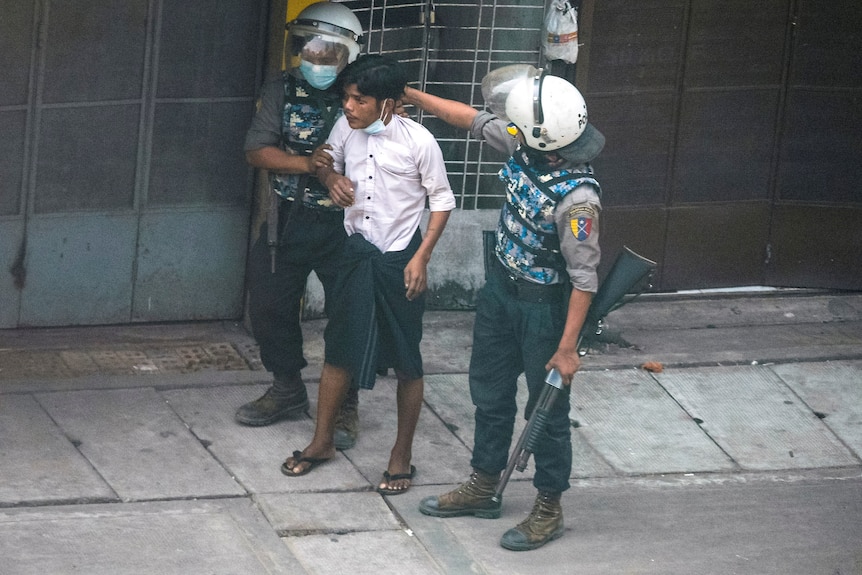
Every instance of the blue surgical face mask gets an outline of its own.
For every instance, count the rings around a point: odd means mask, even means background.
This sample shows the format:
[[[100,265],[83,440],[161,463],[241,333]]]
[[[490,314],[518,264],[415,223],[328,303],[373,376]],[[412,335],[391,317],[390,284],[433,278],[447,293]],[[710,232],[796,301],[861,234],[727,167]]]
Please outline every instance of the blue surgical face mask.
[[[386,126],[382,119],[385,115],[385,106],[386,100],[383,101],[384,105],[379,118],[363,129],[364,132],[370,135],[374,135],[379,133],[383,131]]]
[[[333,65],[320,65],[310,63],[304,60],[300,60],[300,70],[304,78],[315,88],[322,90],[326,89],[333,85],[337,78],[338,74],[338,67]]]

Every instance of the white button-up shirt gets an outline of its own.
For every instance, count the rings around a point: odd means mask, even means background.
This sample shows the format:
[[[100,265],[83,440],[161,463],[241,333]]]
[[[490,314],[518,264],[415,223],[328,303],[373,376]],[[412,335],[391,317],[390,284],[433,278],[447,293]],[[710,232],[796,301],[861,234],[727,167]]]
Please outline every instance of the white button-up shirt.
[[[358,233],[383,252],[400,251],[406,248],[420,223],[427,197],[430,211],[450,211],[455,208],[455,199],[448,180],[441,150],[432,134],[422,125],[412,120],[394,115],[384,131],[373,135],[350,128],[346,118],[342,117],[336,122],[327,141],[333,148],[330,152],[334,160],[334,170],[349,178],[354,184],[354,204],[345,209],[344,225],[348,235]]]

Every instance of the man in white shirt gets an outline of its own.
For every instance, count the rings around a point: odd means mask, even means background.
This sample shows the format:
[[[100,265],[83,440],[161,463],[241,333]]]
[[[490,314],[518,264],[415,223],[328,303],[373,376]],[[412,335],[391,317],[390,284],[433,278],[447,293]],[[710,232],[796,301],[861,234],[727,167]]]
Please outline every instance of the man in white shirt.
[[[365,55],[346,68],[340,77],[344,115],[335,125],[328,140],[334,164],[317,172],[320,180],[328,187],[332,201],[345,208],[345,229],[348,235],[343,250],[342,266],[335,308],[325,331],[326,355],[320,383],[315,433],[311,443],[302,451],[296,451],[282,464],[282,472],[289,476],[303,475],[335,455],[333,436],[336,415],[353,377],[362,389],[372,389],[377,371],[393,367],[397,378],[398,431],[378,492],[391,496],[408,490],[416,468],[411,463],[413,438],[422,404],[424,385],[420,345],[427,284],[427,264],[455,204],[439,145],[427,129],[411,120],[392,113],[406,85],[406,76],[398,63],[380,55]],[[418,227],[427,201],[431,215],[424,236]]]

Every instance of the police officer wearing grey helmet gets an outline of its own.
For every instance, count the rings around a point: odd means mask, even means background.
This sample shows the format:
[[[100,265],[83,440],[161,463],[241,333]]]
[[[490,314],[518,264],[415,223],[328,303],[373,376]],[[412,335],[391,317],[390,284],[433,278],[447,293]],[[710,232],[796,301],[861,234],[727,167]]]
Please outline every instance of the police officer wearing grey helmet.
[[[586,105],[579,91],[568,81],[523,64],[493,70],[483,81],[482,92],[490,112],[408,88],[401,102],[424,110],[510,156],[498,174],[507,194],[486,258],[486,282],[478,294],[469,377],[471,397],[476,409],[472,473],[468,481],[448,493],[424,498],[418,507],[423,514],[440,517],[471,515],[484,518],[499,518],[503,502],[495,495],[501,472],[506,468],[517,410],[516,399],[518,377],[524,373],[530,396],[524,414],[530,414],[544,387],[545,373],[556,369],[565,385],[549,413],[546,428],[534,452],[536,470],[533,482],[538,492],[531,514],[504,534],[499,543],[505,548],[518,551],[535,549],[564,534],[561,494],[568,489],[572,463],[571,429],[568,415],[570,383],[581,362],[576,344],[592,298],[598,287],[600,187],[589,164],[603,149],[605,137],[588,122]]]
[[[335,85],[339,73],[359,55],[362,30],[359,20],[346,5],[324,1],[307,6],[287,27],[287,70],[265,84],[244,147],[248,164],[268,171],[273,195],[267,219],[251,252],[249,265],[250,281],[249,316],[264,368],[273,374],[273,381],[262,397],[240,406],[234,418],[243,425],[263,426],[307,412],[309,403],[301,371],[306,365],[299,313],[309,274],[314,271],[324,287],[327,310],[333,284],[337,275],[337,255],[344,240],[343,210],[332,202],[325,187],[313,175],[318,168],[332,166],[332,159],[324,143],[335,121],[342,115],[341,94]],[[347,449],[353,446],[358,434],[358,387],[349,392],[338,416],[335,438],[336,448]]]

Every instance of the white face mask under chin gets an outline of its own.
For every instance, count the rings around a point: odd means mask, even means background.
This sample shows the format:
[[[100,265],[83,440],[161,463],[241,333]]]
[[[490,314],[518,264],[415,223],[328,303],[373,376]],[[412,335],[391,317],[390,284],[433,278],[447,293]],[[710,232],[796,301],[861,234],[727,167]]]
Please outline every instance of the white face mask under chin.
[[[383,121],[386,114],[385,109],[386,99],[383,103],[383,108],[381,111],[380,117],[373,122],[362,130],[369,135],[374,135],[379,133],[383,131],[386,126]]]

